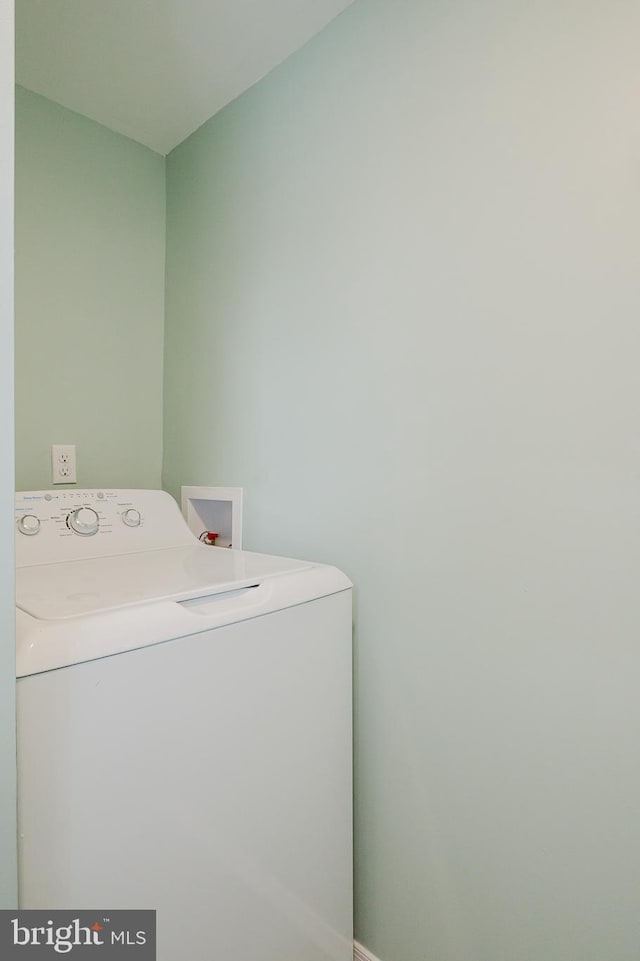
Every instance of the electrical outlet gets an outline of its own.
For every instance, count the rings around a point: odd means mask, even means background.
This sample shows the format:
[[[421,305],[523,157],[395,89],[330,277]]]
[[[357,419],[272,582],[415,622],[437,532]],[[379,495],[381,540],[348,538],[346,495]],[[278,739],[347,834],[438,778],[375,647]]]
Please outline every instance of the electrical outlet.
[[[76,484],[76,450],[75,445],[51,445],[52,471],[52,480],[54,485],[59,484]]]

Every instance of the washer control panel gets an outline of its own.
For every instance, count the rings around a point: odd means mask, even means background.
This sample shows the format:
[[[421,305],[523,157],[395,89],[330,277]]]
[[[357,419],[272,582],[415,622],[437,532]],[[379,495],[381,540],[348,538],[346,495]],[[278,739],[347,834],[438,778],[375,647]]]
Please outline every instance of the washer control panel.
[[[167,492],[152,490],[79,490],[20,492],[16,494],[15,516],[16,522],[16,561],[17,567],[171,547],[194,543],[195,539],[187,527],[173,498]]]

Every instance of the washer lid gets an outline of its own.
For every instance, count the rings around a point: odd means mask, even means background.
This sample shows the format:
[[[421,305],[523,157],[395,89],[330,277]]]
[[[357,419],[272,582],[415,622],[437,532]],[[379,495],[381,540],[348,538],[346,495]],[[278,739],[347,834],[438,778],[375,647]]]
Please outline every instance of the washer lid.
[[[16,603],[18,608],[40,620],[57,620],[101,613],[160,600],[181,600],[225,592],[260,583],[266,578],[301,571],[313,567],[308,562],[221,548],[209,547],[196,543],[189,546],[22,568],[16,571]]]

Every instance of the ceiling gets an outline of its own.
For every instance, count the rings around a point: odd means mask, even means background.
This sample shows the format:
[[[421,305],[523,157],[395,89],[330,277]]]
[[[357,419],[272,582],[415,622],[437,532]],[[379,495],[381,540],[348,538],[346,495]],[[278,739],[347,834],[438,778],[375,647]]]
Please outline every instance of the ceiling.
[[[16,82],[165,155],[211,116],[292,54],[354,0],[54,0],[16,0]]]

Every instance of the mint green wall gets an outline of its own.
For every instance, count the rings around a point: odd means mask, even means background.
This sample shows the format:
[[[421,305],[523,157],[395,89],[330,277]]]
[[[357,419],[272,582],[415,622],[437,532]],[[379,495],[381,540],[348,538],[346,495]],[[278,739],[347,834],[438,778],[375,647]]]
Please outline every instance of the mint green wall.
[[[16,489],[35,489],[51,487],[50,444],[76,443],[79,486],[160,487],[162,416],[162,384],[165,200],[164,158],[130,140],[19,87],[16,92]]]
[[[0,590],[0,908],[16,907],[17,900],[16,841],[15,692],[15,623],[13,500],[13,431],[13,249],[14,123],[13,84],[14,54],[14,0],[0,0],[0,438]]]
[[[637,894],[639,774],[631,760],[637,747],[638,571],[640,567],[639,308],[637,257],[640,241],[638,65],[639,6],[626,0],[603,4],[377,0],[360,0],[315,40],[169,155],[164,480],[176,495],[182,483],[244,486],[246,547],[336,562],[356,582],[356,936],[384,961],[626,961],[638,951]]]

